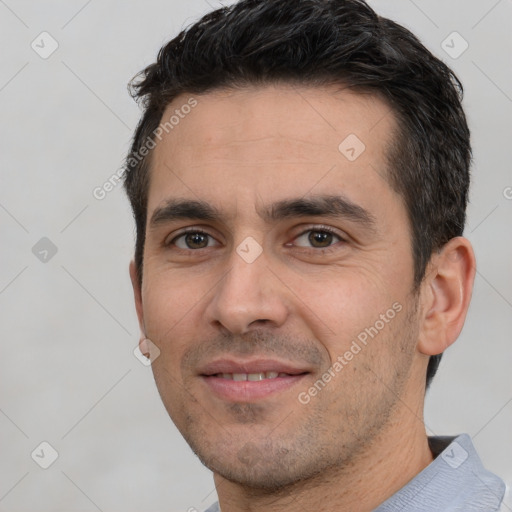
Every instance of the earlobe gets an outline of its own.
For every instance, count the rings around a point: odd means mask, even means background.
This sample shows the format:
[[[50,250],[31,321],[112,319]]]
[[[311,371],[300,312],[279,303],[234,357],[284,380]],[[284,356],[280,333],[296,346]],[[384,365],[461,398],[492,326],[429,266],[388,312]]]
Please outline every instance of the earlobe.
[[[148,341],[146,337],[142,335],[139,341],[139,349],[142,354],[147,358],[149,359],[150,357],[150,351]]]
[[[418,346],[419,351],[426,355],[433,355],[440,354],[456,340],[462,329],[470,302],[476,269],[474,253],[470,242],[465,237],[455,237],[445,244],[437,254],[433,255],[424,280],[422,284],[422,301],[423,313]]]
[[[140,329],[141,333],[141,339],[145,338],[145,330],[143,310],[142,297],[142,292],[137,273],[135,263],[132,259],[129,266],[129,272],[132,284],[134,295],[134,301]]]

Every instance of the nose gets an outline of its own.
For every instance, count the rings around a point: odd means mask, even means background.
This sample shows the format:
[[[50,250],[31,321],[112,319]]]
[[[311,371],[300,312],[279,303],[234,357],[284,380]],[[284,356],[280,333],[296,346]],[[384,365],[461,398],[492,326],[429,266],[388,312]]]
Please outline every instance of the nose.
[[[233,334],[241,335],[261,326],[274,327],[279,327],[284,324],[289,313],[286,299],[285,288],[270,268],[264,253],[253,262],[247,262],[238,253],[233,252],[225,275],[213,290],[213,296],[205,311],[209,322]]]

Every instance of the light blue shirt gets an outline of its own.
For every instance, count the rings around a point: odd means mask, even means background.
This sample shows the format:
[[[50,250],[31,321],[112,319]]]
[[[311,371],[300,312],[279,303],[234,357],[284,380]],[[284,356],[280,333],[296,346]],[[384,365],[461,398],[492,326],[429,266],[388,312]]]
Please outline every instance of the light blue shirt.
[[[429,444],[435,460],[401,489],[374,510],[374,512],[493,512],[499,511],[502,505],[505,492],[505,484],[499,477],[485,469],[473,445],[470,437],[466,433],[456,437],[429,437]],[[205,512],[220,512],[219,504],[215,503]]]

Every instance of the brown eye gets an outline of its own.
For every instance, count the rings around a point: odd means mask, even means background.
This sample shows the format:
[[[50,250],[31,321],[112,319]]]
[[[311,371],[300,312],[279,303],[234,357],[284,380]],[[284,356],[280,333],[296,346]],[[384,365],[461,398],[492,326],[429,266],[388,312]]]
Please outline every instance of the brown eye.
[[[194,250],[203,249],[215,245],[215,240],[208,234],[203,232],[197,231],[192,231],[183,234],[175,238],[175,239],[170,243],[181,249],[190,250]]]
[[[333,241],[333,234],[329,232],[323,231],[309,231],[308,239],[312,247],[323,248],[327,247],[331,245]]]
[[[317,249],[327,248],[343,240],[340,236],[325,229],[311,229],[304,232],[294,240],[294,245],[300,247],[319,248]]]
[[[198,249],[203,248],[208,246],[208,235],[201,233],[190,233],[185,236],[185,242],[188,248],[193,249]]]

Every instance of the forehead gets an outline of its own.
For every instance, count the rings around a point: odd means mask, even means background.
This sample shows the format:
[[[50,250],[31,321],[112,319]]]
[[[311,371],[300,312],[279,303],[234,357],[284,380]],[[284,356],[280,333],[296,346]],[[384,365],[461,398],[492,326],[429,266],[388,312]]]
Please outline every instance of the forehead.
[[[374,95],[358,93],[339,87],[302,87],[284,84],[276,86],[265,86],[213,91],[207,94],[179,96],[168,106],[161,120],[162,124],[174,117],[173,128],[166,133],[153,151],[148,207],[149,211],[170,195],[177,197],[195,196],[203,200],[217,202],[222,195],[225,206],[230,202],[230,195],[235,191],[237,197],[263,197],[265,201],[281,200],[287,196],[303,196],[311,192],[333,193],[333,187],[344,193],[376,193],[375,187],[386,187],[386,150],[395,127],[395,118],[386,103]],[[193,109],[183,108],[192,98],[198,103]]]

